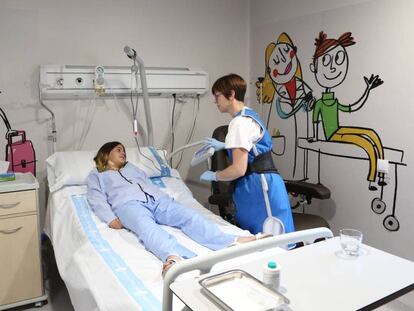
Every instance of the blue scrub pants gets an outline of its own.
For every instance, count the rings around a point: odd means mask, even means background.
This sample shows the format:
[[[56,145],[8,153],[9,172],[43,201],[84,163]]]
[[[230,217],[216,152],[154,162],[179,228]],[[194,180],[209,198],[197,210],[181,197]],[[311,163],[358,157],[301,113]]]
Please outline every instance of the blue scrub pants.
[[[194,209],[188,208],[176,202],[171,198],[164,198],[154,201],[150,198],[148,203],[137,201],[131,201],[118,208],[115,213],[120,220],[124,227],[134,232],[139,238],[147,249],[164,262],[169,255],[178,255],[185,259],[197,256],[194,252],[179,244],[175,237],[164,230],[160,225],[166,225],[180,229],[189,237],[198,243],[212,250],[217,250],[225,248],[235,241],[236,236],[223,233],[216,224],[206,219]]]

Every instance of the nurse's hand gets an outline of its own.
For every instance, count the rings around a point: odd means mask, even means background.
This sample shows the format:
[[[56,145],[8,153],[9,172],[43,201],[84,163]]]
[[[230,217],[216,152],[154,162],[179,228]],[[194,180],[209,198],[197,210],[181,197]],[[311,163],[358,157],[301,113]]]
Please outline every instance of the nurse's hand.
[[[200,180],[203,181],[217,181],[216,174],[215,172],[210,171],[206,171],[200,176]]]
[[[118,219],[120,218],[117,218],[113,220],[107,225],[111,228],[114,229],[122,229],[123,227],[123,226],[120,220]]]
[[[213,138],[208,137],[203,140],[204,144],[210,147],[212,147],[217,151],[225,149],[225,143],[217,140]]]

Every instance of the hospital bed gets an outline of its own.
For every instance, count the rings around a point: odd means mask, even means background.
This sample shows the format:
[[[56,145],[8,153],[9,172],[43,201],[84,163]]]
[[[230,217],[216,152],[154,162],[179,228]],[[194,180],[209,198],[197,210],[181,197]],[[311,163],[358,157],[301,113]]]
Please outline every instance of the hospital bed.
[[[285,251],[275,246],[279,244],[272,240],[252,242],[248,247],[240,246],[215,252],[216,260],[200,266],[195,265],[199,259],[208,258],[213,253],[187,237],[178,229],[167,227],[165,229],[176,236],[180,243],[197,253],[199,257],[176,264],[167,272],[165,284],[161,276],[162,262],[144,248],[135,234],[125,230],[113,230],[99,220],[90,209],[86,199],[86,179],[90,170],[94,167],[93,158],[97,151],[70,151],[55,153],[46,160],[48,181],[50,191],[45,226],[45,230],[52,243],[59,272],[66,285],[73,305],[76,310],[161,310],[163,306],[163,286],[165,305],[172,305],[174,310],[182,310],[183,304],[177,299],[172,300],[168,287],[170,282],[180,278],[193,277],[200,272],[190,270],[199,269],[205,272],[213,263],[220,262],[210,271],[250,260],[245,256],[237,257],[255,250],[263,250],[273,243],[271,249],[250,256],[258,257]],[[199,211],[217,224],[223,232],[247,236],[249,233],[226,222],[206,209],[194,199],[190,191],[181,178],[178,172],[167,166],[163,152],[150,148],[141,148],[139,153],[136,148],[127,148],[126,152],[128,160],[145,171],[149,177],[167,193],[184,205]],[[299,234],[285,241],[291,242],[304,239],[304,234]],[[177,275],[176,267],[184,269]],[[231,257],[235,258],[229,261],[219,262]]]

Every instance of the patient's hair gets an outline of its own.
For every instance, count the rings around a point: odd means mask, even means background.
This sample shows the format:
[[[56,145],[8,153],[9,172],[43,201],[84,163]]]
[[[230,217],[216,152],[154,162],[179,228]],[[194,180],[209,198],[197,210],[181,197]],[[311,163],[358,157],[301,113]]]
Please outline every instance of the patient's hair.
[[[231,95],[231,91],[234,90],[235,94],[235,98],[240,101],[244,101],[244,97],[246,92],[247,84],[243,78],[236,74],[230,74],[220,78],[216,80],[212,87],[212,92],[214,96],[216,92],[221,92],[228,100]]]
[[[125,148],[123,144],[119,142],[115,141],[111,142],[108,142],[103,145],[98,151],[96,156],[94,158],[98,172],[102,172],[106,170],[107,168],[108,158],[110,153],[116,146],[121,145],[125,153]]]

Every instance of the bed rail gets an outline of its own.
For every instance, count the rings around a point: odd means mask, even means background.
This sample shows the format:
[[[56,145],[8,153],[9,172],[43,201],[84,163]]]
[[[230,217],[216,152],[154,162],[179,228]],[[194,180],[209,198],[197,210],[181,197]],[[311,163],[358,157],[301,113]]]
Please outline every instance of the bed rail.
[[[216,263],[236,257],[278,246],[283,246],[294,243],[301,242],[305,244],[311,244],[316,240],[322,238],[333,238],[333,233],[327,228],[314,228],[285,234],[260,240],[235,247],[231,247],[221,250],[213,252],[207,255],[193,258],[180,262],[172,266],[167,272],[164,279],[163,292],[163,301],[162,305],[163,311],[172,311],[172,293],[169,286],[175,281],[177,277],[183,273],[195,270],[200,270],[200,274],[208,273]]]

